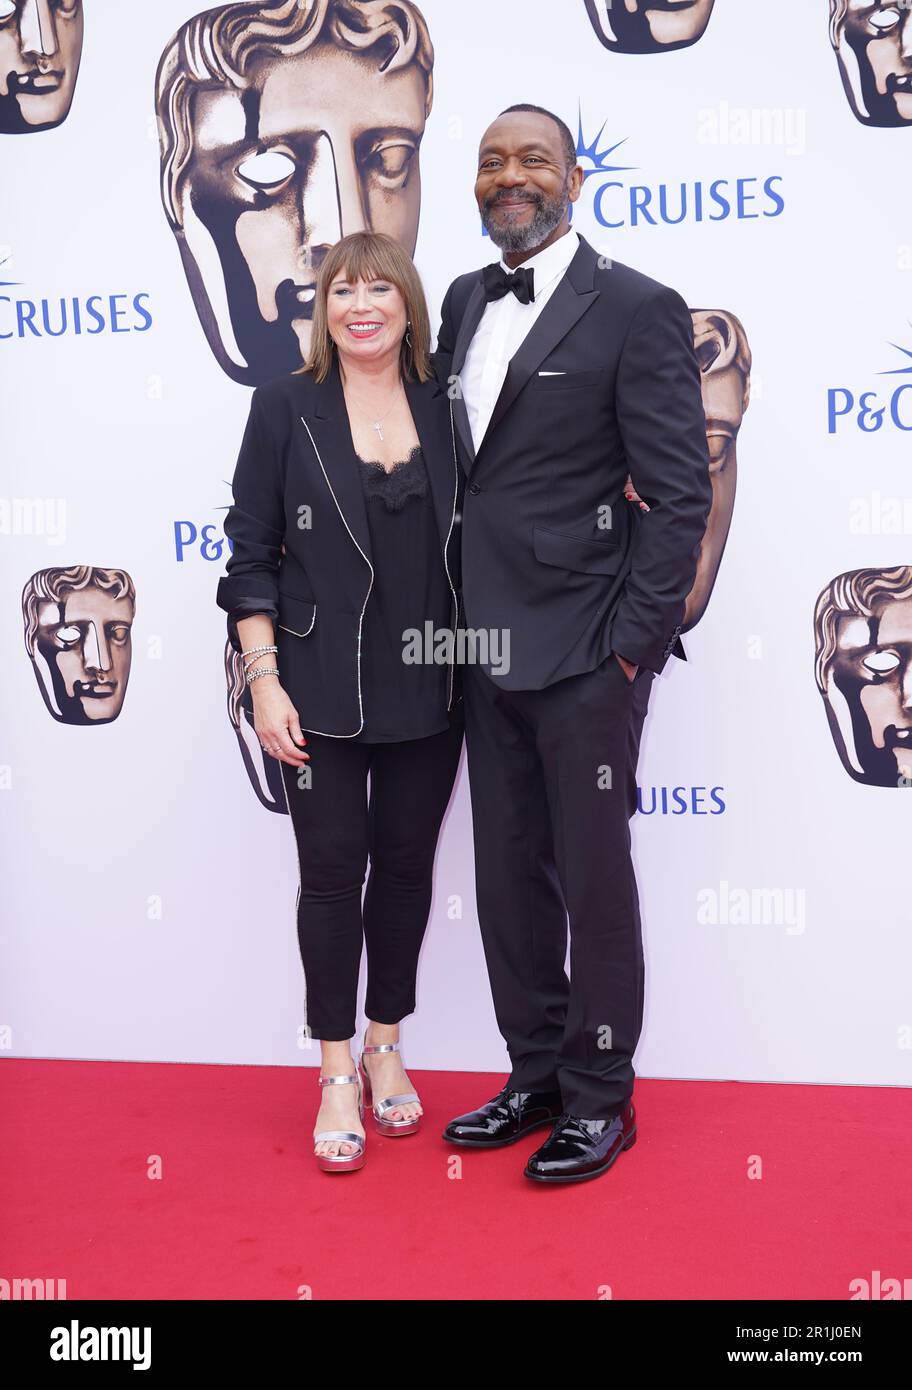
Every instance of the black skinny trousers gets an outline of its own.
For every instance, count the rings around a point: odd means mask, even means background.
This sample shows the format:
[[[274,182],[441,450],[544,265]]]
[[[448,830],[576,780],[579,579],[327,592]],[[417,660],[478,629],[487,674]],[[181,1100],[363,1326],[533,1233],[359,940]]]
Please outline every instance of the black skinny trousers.
[[[326,1041],[348,1040],[355,1034],[357,992],[362,946],[366,943],[368,972],[365,1011],[369,1020],[392,1025],[414,1011],[418,958],[431,906],[433,865],[439,833],[455,779],[463,737],[462,707],[444,732],[412,741],[370,744],[305,733],[312,785],[302,788],[298,768],[280,764],[298,851],[300,878],[297,924],[307,997],[307,1025],[312,1037]],[[362,889],[369,860],[370,870],[362,904]]]

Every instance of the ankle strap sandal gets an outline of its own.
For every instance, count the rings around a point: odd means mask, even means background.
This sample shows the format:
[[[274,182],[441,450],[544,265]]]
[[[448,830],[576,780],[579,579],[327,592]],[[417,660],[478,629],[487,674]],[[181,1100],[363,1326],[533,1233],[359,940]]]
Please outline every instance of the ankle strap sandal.
[[[356,1171],[365,1164],[365,1137],[353,1131],[330,1130],[318,1132],[314,1136],[314,1144],[326,1141],[345,1143],[355,1146],[354,1152],[348,1154],[338,1153],[334,1155],[314,1153],[318,1166],[322,1171],[331,1173]],[[318,1076],[318,1083],[321,1088],[328,1085],[354,1084],[358,1086],[358,1101],[359,1117],[363,1122],[364,1112],[363,1089],[360,1072],[350,1075]]]
[[[372,1105],[372,1112],[379,1134],[388,1137],[398,1137],[415,1133],[419,1130],[422,1116],[420,1114],[395,1120],[390,1118],[388,1112],[396,1109],[405,1104],[420,1104],[420,1098],[414,1091],[387,1097]],[[361,1052],[360,1065],[364,1075],[364,1088],[366,1101],[370,1104],[372,1097],[372,1085],[368,1071],[364,1064],[364,1056],[372,1054],[400,1052],[400,1044],[366,1045],[366,1029]]]

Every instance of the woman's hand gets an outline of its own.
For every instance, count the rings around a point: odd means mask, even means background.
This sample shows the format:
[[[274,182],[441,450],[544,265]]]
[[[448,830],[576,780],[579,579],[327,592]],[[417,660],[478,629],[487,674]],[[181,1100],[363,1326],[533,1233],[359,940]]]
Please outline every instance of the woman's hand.
[[[636,491],[633,485],[631,477],[628,475],[624,488],[624,495],[628,501],[638,504],[641,511],[649,511],[650,507],[642,499]]]
[[[300,767],[310,760],[309,755],[294,744],[302,745],[306,743],[295,707],[275,675],[261,677],[251,684],[255,729],[264,751],[291,766]]]
[[[267,674],[250,681],[255,730],[265,752],[295,767],[302,767],[310,758],[298,745],[305,744],[296,709],[276,674]],[[269,648],[276,647],[273,619],[265,614],[252,614],[238,619],[237,630],[242,656],[250,656],[248,678],[257,670],[277,667],[276,655]]]

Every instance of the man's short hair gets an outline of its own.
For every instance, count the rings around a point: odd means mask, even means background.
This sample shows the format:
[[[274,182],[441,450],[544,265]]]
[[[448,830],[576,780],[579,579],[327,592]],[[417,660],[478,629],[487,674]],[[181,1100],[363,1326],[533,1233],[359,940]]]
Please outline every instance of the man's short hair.
[[[523,103],[510,106],[499,114],[503,115],[518,112],[534,113],[547,117],[557,126],[561,141],[568,173],[577,163],[577,153],[576,142],[569,128],[561,118],[549,110],[534,104]]]

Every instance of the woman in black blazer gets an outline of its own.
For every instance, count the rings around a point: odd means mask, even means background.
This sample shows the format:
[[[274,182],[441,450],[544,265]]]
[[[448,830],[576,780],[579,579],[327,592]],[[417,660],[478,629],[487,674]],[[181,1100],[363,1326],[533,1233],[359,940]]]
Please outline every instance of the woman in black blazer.
[[[309,357],[304,368],[255,388],[233,482],[234,501],[224,527],[234,547],[216,598],[228,614],[229,640],[244,658],[257,732],[265,751],[279,760],[299,857],[298,934],[306,985],[308,1030],[321,1041],[322,1101],[314,1133],[317,1164],[327,1172],[352,1171],[364,1163],[363,1095],[369,1100],[380,1132],[397,1136],[417,1131],[422,1110],[398,1057],[399,1021],[414,1010],[417,962],[431,903],[433,862],[439,831],[455,778],[464,731],[454,658],[459,586],[456,525],[459,477],[449,400],[431,375],[427,303],[412,261],[393,238],[360,232],[341,240],[328,252],[317,282]],[[359,1067],[351,1054],[362,943],[368,952],[367,1027]],[[362,909],[362,887],[368,860],[371,867]]]

